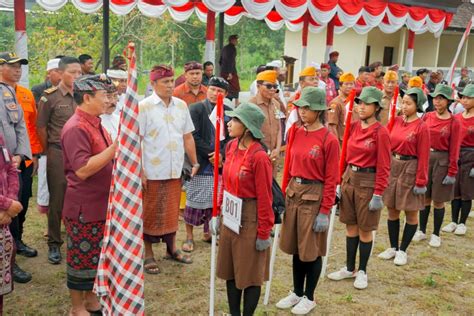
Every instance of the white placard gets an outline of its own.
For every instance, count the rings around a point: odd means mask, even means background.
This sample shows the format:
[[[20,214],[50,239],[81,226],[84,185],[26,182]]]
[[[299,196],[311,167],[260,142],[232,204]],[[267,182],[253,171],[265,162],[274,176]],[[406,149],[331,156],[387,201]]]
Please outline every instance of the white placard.
[[[241,224],[242,206],[242,199],[238,198],[237,196],[233,195],[226,191],[224,191],[223,198],[222,212],[223,216],[223,224],[237,234],[239,234]]]

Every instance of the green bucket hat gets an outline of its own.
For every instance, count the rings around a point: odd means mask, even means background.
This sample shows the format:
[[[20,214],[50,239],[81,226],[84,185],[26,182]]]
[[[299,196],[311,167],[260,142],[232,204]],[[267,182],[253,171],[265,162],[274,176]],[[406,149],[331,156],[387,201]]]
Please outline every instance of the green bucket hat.
[[[377,104],[381,107],[382,107],[382,102],[383,95],[382,91],[381,91],[375,87],[371,86],[367,87],[364,87],[361,92],[360,96],[357,98],[355,98],[355,102],[358,103],[363,102],[366,104],[376,103]]]
[[[474,97],[474,84],[470,84],[466,85],[462,92],[458,92],[459,96],[462,97],[464,96],[472,98]]]
[[[416,87],[408,89],[405,93],[407,95],[416,95],[417,99],[416,105],[417,107],[417,111],[419,112],[423,112],[423,105],[427,100],[427,99],[422,89]]]
[[[262,110],[256,105],[252,103],[242,103],[234,110],[229,111],[225,111],[225,114],[230,117],[234,117],[239,119],[243,124],[252,134],[255,138],[260,139],[264,138],[264,136],[260,129],[265,119],[265,116]]]
[[[452,97],[453,92],[452,88],[447,85],[442,84],[438,84],[433,92],[429,94],[432,98],[434,98],[440,95],[444,97],[450,101],[454,101],[454,99]]]
[[[298,107],[303,107],[308,106],[310,110],[317,111],[327,110],[326,99],[326,94],[325,90],[319,88],[313,87],[307,87],[302,90],[301,96],[298,100],[293,102],[294,105]]]

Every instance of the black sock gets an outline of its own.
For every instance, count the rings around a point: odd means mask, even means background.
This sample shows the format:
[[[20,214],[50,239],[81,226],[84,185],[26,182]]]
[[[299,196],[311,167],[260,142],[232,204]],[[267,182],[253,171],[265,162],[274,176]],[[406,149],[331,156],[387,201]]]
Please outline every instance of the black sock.
[[[439,209],[435,208],[434,209],[434,227],[433,234],[439,237],[440,229],[442,225],[444,218],[445,213],[445,209],[444,207]]]
[[[346,262],[347,270],[351,272],[355,271],[355,265],[357,250],[359,243],[359,236],[353,237],[347,237],[346,235]]]
[[[414,235],[416,232],[417,228],[417,224],[410,224],[406,223],[404,229],[401,243],[400,250],[406,252],[407,249],[412,240]]]
[[[461,216],[460,223],[464,224],[465,225],[470,212],[472,207],[472,200],[464,200],[462,201]]]
[[[359,271],[363,271],[366,272],[367,264],[371,253],[373,242],[373,241],[368,242],[364,242],[360,241],[360,251],[359,249],[360,254]]]
[[[461,203],[462,203],[461,199],[455,199],[451,201],[451,208],[452,222],[456,223],[457,225],[459,222],[459,216],[461,207]]]
[[[229,311],[232,316],[239,316],[241,315],[240,310],[240,305],[241,301],[242,291],[236,287],[235,280],[227,280],[226,283],[228,301],[229,307]]]
[[[304,293],[303,291],[304,289],[304,282],[306,273],[304,264],[299,258],[298,254],[294,254],[296,255],[293,255],[293,276],[294,288],[294,292],[298,297],[302,297]]]
[[[315,261],[309,262],[305,262],[306,268],[306,279],[305,296],[311,301],[315,300],[314,299],[314,292],[318,282],[320,275],[322,267],[322,262],[321,257],[318,257]]]
[[[431,205],[429,205],[424,208],[425,209],[420,210],[419,215],[419,220],[420,230],[424,233],[426,234],[426,229],[430,211]]]
[[[254,313],[257,307],[261,291],[261,287],[259,286],[251,286],[244,289],[244,298],[243,305],[244,303],[243,312],[243,316],[252,316]]]
[[[394,249],[398,250],[399,238],[400,223],[400,219],[394,220],[387,219],[388,230],[390,243],[391,248],[396,248]]]

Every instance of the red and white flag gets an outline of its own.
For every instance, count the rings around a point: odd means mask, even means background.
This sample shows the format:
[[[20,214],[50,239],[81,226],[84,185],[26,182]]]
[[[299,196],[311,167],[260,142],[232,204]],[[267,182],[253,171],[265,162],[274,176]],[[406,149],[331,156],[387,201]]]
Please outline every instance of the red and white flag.
[[[459,44],[455,55],[450,68],[448,75],[448,81],[450,85],[453,83],[454,78],[454,74],[456,66],[456,62],[458,58],[464,44],[466,40],[469,35],[474,23],[474,16],[472,16],[470,21],[469,21],[465,31],[461,39]]]

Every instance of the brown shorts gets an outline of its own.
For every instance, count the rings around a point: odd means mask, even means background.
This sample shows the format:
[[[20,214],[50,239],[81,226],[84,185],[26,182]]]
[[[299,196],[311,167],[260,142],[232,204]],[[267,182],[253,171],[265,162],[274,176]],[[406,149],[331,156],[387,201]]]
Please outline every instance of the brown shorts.
[[[428,174],[428,181],[427,188],[426,197],[436,202],[446,202],[451,201],[454,197],[454,185],[443,185],[442,182],[448,173],[449,163],[449,153],[445,152],[431,151],[430,156]]]
[[[224,225],[221,219],[219,246],[218,251],[216,276],[224,280],[235,280],[237,289],[244,289],[250,286],[260,286],[269,279],[270,247],[263,251],[256,251],[257,227],[257,202],[254,198],[253,200],[244,200],[242,207],[242,211],[241,226],[238,235]]]
[[[474,151],[467,151],[461,150],[459,162],[459,167],[456,179],[454,194],[455,197],[459,197],[463,200],[474,200],[474,178],[469,177],[470,169],[474,167]]]
[[[323,183],[311,184],[298,184],[293,178],[287,187],[286,198],[286,210],[283,218],[280,239],[280,249],[284,252],[291,255],[298,254],[301,261],[306,262],[315,261],[318,257],[326,255],[327,237],[327,232],[315,233],[312,228],[316,217],[319,214],[323,188]]]
[[[384,204],[388,208],[399,210],[412,211],[419,210],[424,208],[424,195],[416,195],[413,193],[413,189],[416,183],[416,175],[418,163],[417,159],[407,160],[399,160],[395,158],[392,158],[389,185],[385,191],[383,197]]]
[[[341,222],[347,225],[357,225],[361,231],[370,231],[377,230],[380,218],[381,211],[369,211],[369,204],[373,196],[375,184],[375,173],[371,173],[357,172],[353,171],[349,168],[347,168],[342,180],[341,191],[340,211],[339,218]]]

